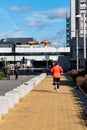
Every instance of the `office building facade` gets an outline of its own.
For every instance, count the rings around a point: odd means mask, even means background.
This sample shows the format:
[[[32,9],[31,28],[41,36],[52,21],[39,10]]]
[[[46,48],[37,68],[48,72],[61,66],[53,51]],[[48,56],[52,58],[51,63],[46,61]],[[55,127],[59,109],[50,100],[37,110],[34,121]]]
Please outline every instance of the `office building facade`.
[[[70,15],[68,16],[66,12],[66,46],[70,46],[70,40],[71,36],[70,31],[71,26],[70,21]]]
[[[14,63],[19,65],[20,64],[21,66],[21,63],[25,64],[27,65],[25,66],[29,66],[31,61],[32,62],[33,62],[36,67],[41,66],[42,66],[42,62],[45,62],[45,64],[48,60],[48,62],[52,62],[54,60],[58,60],[64,68],[71,66],[69,64],[69,60],[70,48],[68,47],[61,47],[57,48],[52,46],[50,41],[50,44],[44,44],[36,42],[35,44],[31,44],[27,43],[30,41],[32,42],[30,43],[33,43],[34,40],[30,38],[7,38],[6,41],[4,41],[0,42],[0,59],[1,63],[3,61],[7,62],[7,61],[14,65]],[[23,62],[24,59],[24,63]]]
[[[86,68],[87,66],[87,60],[86,56],[87,52],[86,45],[87,47],[87,37],[86,39],[87,35],[87,0],[71,0],[70,7],[70,22],[71,26],[70,31],[71,40],[70,40],[71,56],[71,60],[72,58],[71,62],[73,62],[70,64],[74,64],[75,68],[77,65],[77,58],[79,61],[79,68]]]
[[[83,37],[83,33],[84,27],[83,28],[84,16],[85,13],[85,27],[86,37],[87,35],[87,0],[71,0],[71,5],[69,6],[71,6],[70,10],[71,24],[71,38],[76,37],[76,29],[78,29],[79,37]]]

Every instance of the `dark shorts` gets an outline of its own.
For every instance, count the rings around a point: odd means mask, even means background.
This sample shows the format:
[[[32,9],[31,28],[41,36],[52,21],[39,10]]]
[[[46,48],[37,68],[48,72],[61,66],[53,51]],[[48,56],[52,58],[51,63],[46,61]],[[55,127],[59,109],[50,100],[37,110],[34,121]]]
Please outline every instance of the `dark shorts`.
[[[53,78],[53,85],[61,83],[60,82],[60,78]]]

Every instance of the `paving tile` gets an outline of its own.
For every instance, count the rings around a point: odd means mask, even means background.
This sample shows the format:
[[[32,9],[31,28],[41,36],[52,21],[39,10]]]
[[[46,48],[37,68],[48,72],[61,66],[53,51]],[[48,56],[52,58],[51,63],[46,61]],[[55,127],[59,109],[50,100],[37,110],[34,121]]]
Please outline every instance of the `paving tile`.
[[[43,80],[24,98],[20,100],[19,104],[18,104],[12,109],[10,111],[7,115],[3,115],[3,119],[0,122],[0,130],[75,130],[87,130],[87,125],[86,127],[85,122],[81,115],[83,111],[78,101],[78,104],[77,101],[73,91],[73,89],[69,84],[69,83],[68,79],[64,76],[61,77],[60,93],[56,92],[53,88],[52,81],[52,77],[50,76],[48,76]]]

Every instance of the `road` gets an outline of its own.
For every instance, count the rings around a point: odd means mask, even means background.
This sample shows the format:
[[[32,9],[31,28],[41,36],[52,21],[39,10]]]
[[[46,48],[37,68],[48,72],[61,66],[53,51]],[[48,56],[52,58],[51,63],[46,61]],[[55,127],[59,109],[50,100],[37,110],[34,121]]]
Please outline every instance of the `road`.
[[[34,75],[20,75],[18,79],[19,80],[15,80],[15,77],[13,76],[12,75],[10,80],[0,80],[0,96],[4,96],[6,92],[12,90],[14,88],[15,88],[20,85],[28,81],[34,77],[36,76]]]

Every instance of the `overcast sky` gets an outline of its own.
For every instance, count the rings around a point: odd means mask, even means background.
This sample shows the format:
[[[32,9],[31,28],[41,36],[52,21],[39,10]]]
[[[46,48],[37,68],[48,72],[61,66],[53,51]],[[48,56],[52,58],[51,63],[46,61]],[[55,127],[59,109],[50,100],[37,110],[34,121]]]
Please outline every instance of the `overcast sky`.
[[[70,1],[71,0],[0,0],[0,39],[9,37],[13,38],[11,37],[32,37],[38,41],[39,42],[46,39],[46,40],[50,40],[52,43],[58,47],[60,46],[64,46],[66,43],[66,18],[66,11],[69,11]]]

